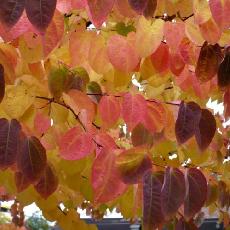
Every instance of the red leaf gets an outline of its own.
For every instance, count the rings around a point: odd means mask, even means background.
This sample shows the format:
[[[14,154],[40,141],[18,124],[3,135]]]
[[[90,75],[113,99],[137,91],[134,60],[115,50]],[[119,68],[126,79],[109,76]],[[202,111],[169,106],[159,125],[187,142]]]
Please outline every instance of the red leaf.
[[[199,170],[195,168],[191,168],[187,170],[185,174],[186,188],[186,195],[184,205],[184,215],[187,220],[190,220],[196,213],[200,211],[206,200],[207,196],[207,183],[206,179],[200,170]]]
[[[221,63],[218,70],[218,84],[219,86],[225,88],[223,87],[228,87],[230,84],[230,51],[228,48],[225,52],[225,56],[223,61]]]
[[[36,181],[40,178],[44,171],[46,167],[46,163],[47,159],[46,155],[46,151],[39,141],[36,137],[25,137],[22,141],[19,154],[18,155],[17,162],[19,171],[27,178],[30,183],[32,183]]]
[[[182,22],[166,22],[164,28],[164,32],[165,38],[169,47],[170,47],[171,52],[175,53],[179,47],[180,44],[182,40],[185,36],[185,24]]]
[[[183,70],[185,66],[185,64],[180,53],[170,53],[170,69],[172,73],[178,76],[179,75],[180,75]]]
[[[146,152],[146,149],[142,148],[138,147],[140,148],[134,148],[127,150],[124,151],[120,154],[119,155],[116,160],[116,166],[117,166],[120,173],[122,179],[124,183],[129,184],[135,184],[139,182],[142,178],[146,171],[147,171],[152,168],[152,162]]]
[[[18,121],[16,120],[7,121],[6,119],[0,119],[0,169],[5,169],[13,165],[16,161],[17,156],[18,152],[19,142],[19,136],[21,128],[21,127]]]
[[[207,44],[209,43],[205,42],[202,47],[200,53],[197,64],[195,72],[197,77],[201,82],[205,82],[211,80],[217,73],[221,57],[221,49],[219,45],[218,44],[214,45],[209,45]]]
[[[209,0],[209,4],[212,15],[216,23],[219,25],[222,30],[227,29],[229,28],[230,24],[230,20],[229,16],[230,10],[230,1],[228,0]]]
[[[157,0],[129,0],[129,3],[133,10],[134,9],[137,13],[142,14],[146,17],[150,17],[153,16],[154,13],[156,9],[157,5]]]
[[[63,36],[64,32],[64,18],[62,14],[58,11],[55,11],[53,19],[49,25],[43,38],[43,48],[45,57],[46,57],[50,54],[53,49],[57,47],[61,40]]]
[[[177,140],[179,144],[183,144],[195,134],[195,130],[199,123],[201,115],[201,111],[200,106],[193,102],[186,103],[182,102],[180,105],[179,111],[178,113],[178,117],[176,121],[175,130]]]
[[[35,27],[39,30],[43,32],[49,25],[51,21],[55,11],[57,0],[26,0],[26,4],[25,7],[28,19],[32,24]]]
[[[103,96],[100,101],[99,104],[99,110],[103,125],[106,128],[108,128],[116,124],[120,116],[121,110],[119,101],[116,97],[112,96]]]
[[[60,151],[60,155],[63,159],[68,160],[77,160],[83,158],[92,153],[94,147],[91,135],[87,133],[83,132],[83,130],[78,126],[75,127],[67,131],[60,139],[59,145]]]
[[[27,177],[26,177],[20,172],[16,172],[14,176],[15,178],[15,183],[17,188],[17,192],[19,192],[19,193],[26,189],[30,184],[30,182]]]
[[[161,205],[161,191],[163,183],[164,177],[164,173],[162,172],[158,172],[152,173],[151,169],[144,175],[143,182],[143,228],[146,230],[150,230],[155,229],[164,223],[164,216],[162,212]]]
[[[94,137],[96,138],[94,138],[97,143],[98,144],[103,147],[107,149],[116,149],[116,144],[114,140],[110,135],[105,132],[100,132]]]
[[[4,69],[3,65],[0,64],[0,104],[3,99],[5,94],[5,80],[4,73]]]
[[[216,130],[216,121],[214,117],[210,111],[206,109],[202,109],[201,111],[201,115],[199,123],[195,130],[195,135],[197,143],[201,151],[205,150],[208,147],[212,140],[215,134]]]
[[[107,17],[112,9],[114,4],[114,1],[116,0],[86,0],[88,5],[88,9],[89,16],[91,20],[96,27],[100,27],[103,23],[104,22],[106,21]]]
[[[121,180],[119,174],[119,172],[115,164],[116,155],[115,154],[113,149],[113,151],[103,148],[100,153],[96,158],[93,163],[92,170],[92,184],[95,196],[94,199],[96,203],[104,203],[113,200],[119,196],[125,191],[127,187]]]
[[[151,56],[151,61],[155,69],[159,72],[164,72],[168,70],[169,66],[169,48],[167,44],[163,43],[161,43],[161,44],[158,48]]]
[[[131,93],[126,93],[123,98],[122,111],[122,115],[126,124],[127,124],[129,132],[130,131],[132,131],[135,126],[139,123],[142,122],[145,116],[147,108],[147,104],[143,96],[139,94],[133,95],[129,94]]]
[[[2,2],[1,0],[0,15],[0,19],[2,23],[10,27],[14,26],[18,21],[22,15],[25,7],[25,0],[3,0]]]
[[[108,42],[107,52],[108,54],[109,59],[112,65],[117,69],[123,72],[128,73],[132,71],[134,71],[138,64],[140,59],[133,45],[129,43],[128,39],[126,37],[119,35],[114,35],[112,36],[111,36]]]
[[[229,119],[230,115],[230,90],[227,90],[224,94],[224,110],[225,118],[228,119]]]
[[[161,202],[162,210],[166,219],[168,220],[175,215],[178,209],[182,204],[184,200],[185,194],[185,181],[183,173],[178,169],[168,167],[165,172],[164,181],[162,189],[162,193]]]
[[[185,220],[181,218],[177,223],[176,226],[175,230],[198,230],[197,226],[192,222],[194,221],[185,222]]]
[[[36,185],[34,186],[37,192],[45,199],[46,199],[53,193],[54,193],[58,186],[58,179],[56,175],[56,172],[54,171],[54,167],[48,164],[45,169],[44,173]]]

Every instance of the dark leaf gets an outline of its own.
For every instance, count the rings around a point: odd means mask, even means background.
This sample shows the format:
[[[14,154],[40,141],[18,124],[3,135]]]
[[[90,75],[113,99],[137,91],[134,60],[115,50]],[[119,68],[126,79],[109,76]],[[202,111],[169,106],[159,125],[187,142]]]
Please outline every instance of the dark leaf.
[[[4,72],[4,68],[0,63],[0,104],[3,99],[5,94],[5,81]]]
[[[53,17],[55,11],[57,0],[26,0],[26,5],[25,5],[27,16],[29,20],[33,25],[33,26],[37,28],[38,30],[43,31],[48,27]]]
[[[197,212],[199,212],[205,203],[207,196],[207,183],[206,179],[200,170],[199,170],[195,168],[188,168],[185,174],[186,188],[186,195],[184,205],[184,215],[186,219],[186,220],[190,220]]]
[[[162,189],[162,193],[161,202],[162,210],[164,214],[166,220],[168,220],[175,215],[178,209],[182,204],[184,200],[185,194],[185,182],[184,175],[180,170],[176,168],[172,168],[168,167],[165,172],[164,181],[164,183]]]
[[[17,23],[21,16],[24,10],[25,6],[25,0],[3,0],[1,1],[0,10],[0,21],[4,24],[10,27],[14,26]]]
[[[13,165],[16,161],[17,156],[18,152],[20,133],[21,127],[18,121],[13,119],[14,120],[9,121],[5,119],[0,119],[0,169],[5,169]]]
[[[152,168],[152,162],[148,155],[146,153],[146,149],[144,148],[140,148],[136,147],[138,148],[134,148],[127,150],[126,150],[119,155],[116,160],[116,166],[117,166],[120,173],[122,179],[124,183],[131,184],[139,183],[145,173],[147,171]]]
[[[200,52],[196,68],[195,72],[198,79],[202,82],[206,82],[212,79],[217,73],[218,69],[221,59],[221,49],[219,45],[217,44],[213,45],[209,45],[207,44],[209,43],[205,42],[202,47]]]
[[[46,168],[43,175],[42,176],[37,184],[34,186],[37,192],[45,199],[47,199],[51,194],[55,192],[58,186],[58,179],[55,172],[53,167],[51,165],[47,164]]]
[[[226,87],[230,85],[230,50],[228,49],[227,48],[224,59],[221,63],[219,67],[218,74],[218,85],[221,87]]]
[[[192,220],[188,222],[187,222],[183,219],[182,218],[177,222],[175,230],[198,230],[197,226],[194,224]]]
[[[18,192],[22,192],[24,190],[30,185],[30,181],[20,172],[16,172],[14,176],[15,178],[15,182],[17,189]]]
[[[215,134],[216,130],[216,121],[214,117],[210,111],[206,109],[202,109],[201,111],[201,115],[200,119],[199,124],[196,128],[195,133],[196,140],[199,147],[201,151],[205,150],[208,147],[212,140]]]
[[[194,102],[190,102],[186,104],[187,103],[182,102],[180,105],[179,111],[178,113],[178,117],[176,121],[175,130],[177,140],[179,144],[183,144],[184,143],[194,135],[196,127],[198,126],[200,119],[201,114],[201,110],[199,106]]]
[[[163,183],[164,177],[164,173],[162,172],[158,172],[152,173],[151,169],[144,175],[143,182],[143,226],[144,230],[151,230],[156,228],[163,224],[164,220],[164,217],[161,208],[161,191]]]
[[[137,13],[142,14],[146,17],[150,17],[154,15],[157,5],[157,0],[129,0],[129,3],[130,5]]]
[[[153,142],[153,135],[140,123],[133,129],[132,134],[132,136],[131,137],[133,146],[138,146],[143,145],[152,146]]]
[[[46,167],[46,162],[47,160],[46,155],[46,151],[45,149],[40,142],[36,137],[25,137],[22,142],[21,144],[20,151],[18,155],[18,168],[21,173],[27,178],[30,183],[32,183],[36,181],[40,178],[44,171]]]

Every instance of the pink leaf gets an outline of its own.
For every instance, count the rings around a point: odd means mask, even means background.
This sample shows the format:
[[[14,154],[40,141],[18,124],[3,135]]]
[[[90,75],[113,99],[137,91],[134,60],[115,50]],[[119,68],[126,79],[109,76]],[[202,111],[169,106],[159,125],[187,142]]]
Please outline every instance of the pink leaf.
[[[147,109],[147,104],[144,97],[143,96],[139,94],[133,95],[129,93],[126,93],[123,98],[122,111],[122,115],[126,124],[127,124],[129,131],[132,131],[135,126],[139,123],[142,122],[145,116]]]
[[[69,130],[61,137],[59,142],[60,154],[61,157],[66,160],[77,160],[85,157],[90,154],[93,150],[94,147],[91,135],[87,133],[83,132],[83,130],[78,126],[75,127]]]
[[[35,117],[34,123],[34,127],[39,134],[40,135],[44,134],[51,126],[51,121],[50,117],[38,112]]]
[[[116,156],[114,152],[104,148],[102,150],[95,160],[94,160],[92,168],[92,184],[95,196],[94,199],[96,203],[104,203],[113,200],[119,196],[126,190],[127,186],[120,180],[118,169],[116,167],[115,162]]]
[[[134,48],[124,36],[118,35],[115,35],[111,36],[108,42],[108,48],[107,50],[109,59],[113,66],[119,70],[125,72],[129,72],[134,71],[138,64],[140,59],[139,58],[135,49]]]
[[[118,120],[120,116],[121,110],[119,101],[116,97],[112,96],[103,96],[100,101],[99,105],[99,109],[100,115],[102,119],[103,126],[108,127],[108,128],[114,125]]]
[[[86,0],[86,1],[88,5],[87,10],[90,18],[93,23],[96,27],[100,27],[106,20],[108,15],[112,9],[114,4],[114,1],[116,0]]]

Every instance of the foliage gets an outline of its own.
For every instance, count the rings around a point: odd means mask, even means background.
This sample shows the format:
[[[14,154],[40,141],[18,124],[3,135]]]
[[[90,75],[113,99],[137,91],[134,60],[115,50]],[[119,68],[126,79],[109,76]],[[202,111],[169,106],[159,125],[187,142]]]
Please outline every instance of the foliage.
[[[26,226],[28,229],[35,230],[49,230],[50,228],[48,222],[43,218],[35,214],[34,215],[28,218],[26,222]]]
[[[228,212],[230,200],[229,126],[225,127],[222,123],[230,117],[230,67],[229,63],[230,23],[229,17],[230,7],[230,0],[29,0],[3,0],[0,9],[0,99],[0,185],[5,189],[0,198],[13,197],[16,202],[12,222],[22,225],[23,219],[22,207],[35,202],[42,211],[45,218],[50,221],[57,221],[61,229],[97,229],[81,221],[76,211],[76,207],[82,207],[96,219],[100,219],[107,209],[117,208],[126,219],[142,218],[144,230],[148,230],[171,225],[177,230],[184,229],[196,229],[202,206],[206,207],[210,213],[217,211],[220,219],[227,226],[229,222]],[[210,98],[224,103],[224,115],[214,114],[205,107]],[[60,209],[60,204],[64,205],[64,209]]]

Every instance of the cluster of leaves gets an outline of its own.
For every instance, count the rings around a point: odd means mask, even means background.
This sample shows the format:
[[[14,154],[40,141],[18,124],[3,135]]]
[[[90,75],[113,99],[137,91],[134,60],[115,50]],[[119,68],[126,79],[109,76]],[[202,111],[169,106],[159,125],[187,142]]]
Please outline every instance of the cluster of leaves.
[[[220,219],[227,226],[229,222],[228,211],[230,200],[229,126],[223,126],[223,122],[230,117],[230,71],[229,66],[230,52],[228,46],[230,39],[229,0],[19,0],[4,0],[0,8],[0,183],[6,193],[0,197],[13,197],[22,207],[35,202],[41,209],[45,218],[51,221],[57,221],[62,229],[95,229],[96,227],[81,221],[76,211],[76,207],[83,207],[95,218],[101,219],[107,209],[117,208],[125,218],[132,220],[142,218],[144,230],[153,229],[171,225],[177,230],[186,229],[197,229],[197,220],[203,206],[210,213],[217,211]],[[205,107],[210,97],[224,103],[224,115],[214,114]],[[18,221],[20,217],[17,211],[15,216]]]

